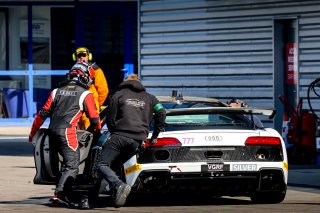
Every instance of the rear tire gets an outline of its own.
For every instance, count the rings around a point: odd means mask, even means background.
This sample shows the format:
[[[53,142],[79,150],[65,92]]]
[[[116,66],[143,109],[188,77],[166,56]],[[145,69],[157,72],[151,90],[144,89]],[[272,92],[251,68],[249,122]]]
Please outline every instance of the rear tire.
[[[274,192],[256,192],[252,195],[250,197],[252,202],[258,204],[272,204],[281,203],[285,198],[286,194],[286,190],[282,191]]]

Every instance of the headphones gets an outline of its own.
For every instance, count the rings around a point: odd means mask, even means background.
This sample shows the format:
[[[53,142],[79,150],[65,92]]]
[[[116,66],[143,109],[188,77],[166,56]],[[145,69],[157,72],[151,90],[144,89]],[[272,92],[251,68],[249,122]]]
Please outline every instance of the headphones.
[[[85,47],[78,47],[74,53],[72,54],[72,58],[75,62],[77,59],[77,55],[80,53],[86,53],[88,56],[88,61],[91,61],[92,59],[92,53],[90,53],[89,49]]]

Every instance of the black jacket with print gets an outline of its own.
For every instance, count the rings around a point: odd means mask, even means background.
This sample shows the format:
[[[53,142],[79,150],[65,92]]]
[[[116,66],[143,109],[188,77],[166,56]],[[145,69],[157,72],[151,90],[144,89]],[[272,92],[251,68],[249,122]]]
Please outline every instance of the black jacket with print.
[[[157,138],[160,132],[164,126],[166,114],[165,109],[161,107],[161,105],[156,97],[148,93],[140,82],[136,80],[129,80],[122,82],[119,86],[119,90],[111,98],[107,109],[106,120],[107,125],[108,129],[111,133],[120,135],[131,138],[137,140],[146,140],[149,132],[149,125],[154,116],[154,130],[152,136]]]

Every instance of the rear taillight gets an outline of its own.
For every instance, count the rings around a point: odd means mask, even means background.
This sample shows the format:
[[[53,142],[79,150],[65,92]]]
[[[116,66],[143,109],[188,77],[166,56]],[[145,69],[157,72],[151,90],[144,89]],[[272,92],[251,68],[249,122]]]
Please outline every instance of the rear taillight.
[[[181,146],[182,144],[178,139],[174,138],[158,138],[156,144],[152,146],[150,146],[148,142],[149,140],[148,138],[146,142],[145,145],[147,147],[155,147],[172,146]]]
[[[281,141],[280,138],[276,137],[248,137],[246,141],[245,140],[245,145],[281,145]]]

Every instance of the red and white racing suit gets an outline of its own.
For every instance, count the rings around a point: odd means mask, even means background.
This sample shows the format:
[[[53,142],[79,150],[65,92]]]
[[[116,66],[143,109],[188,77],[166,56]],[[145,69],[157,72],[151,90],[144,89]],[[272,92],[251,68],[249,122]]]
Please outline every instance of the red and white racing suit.
[[[80,154],[78,142],[76,135],[77,125],[83,113],[85,113],[95,128],[96,129],[100,130],[101,128],[100,120],[92,93],[71,81],[65,86],[53,90],[42,109],[37,114],[33,123],[30,135],[31,139],[33,136],[43,123],[46,118],[50,116],[49,133],[50,144],[57,148],[63,159],[63,163],[61,169],[61,176],[55,192],[57,194],[63,191],[65,183],[69,180],[75,179],[78,173],[78,169],[80,158]]]

